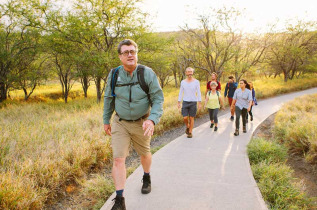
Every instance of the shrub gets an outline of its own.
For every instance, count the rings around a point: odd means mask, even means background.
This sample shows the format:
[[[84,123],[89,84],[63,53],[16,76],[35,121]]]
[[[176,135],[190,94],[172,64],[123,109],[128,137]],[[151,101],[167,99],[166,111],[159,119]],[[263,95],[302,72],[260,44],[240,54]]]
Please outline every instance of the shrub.
[[[270,209],[310,209],[310,201],[301,190],[301,186],[299,184],[295,184],[295,180],[292,176],[293,171],[287,165],[279,163],[270,163],[263,161],[259,163],[251,166],[256,181],[264,199],[268,204]]]
[[[283,146],[273,141],[268,141],[262,138],[255,138],[257,139],[252,139],[250,143],[248,144],[247,149],[248,154],[251,164],[257,164],[264,161],[268,163],[274,163],[283,162],[286,160],[287,154],[287,149]]]
[[[305,156],[307,161],[314,164],[317,163],[317,106],[316,108],[317,100],[317,94],[313,94],[297,98],[290,102],[284,105],[281,109],[277,114],[275,120],[274,134],[278,139],[280,141],[284,143],[291,153],[298,154]]]

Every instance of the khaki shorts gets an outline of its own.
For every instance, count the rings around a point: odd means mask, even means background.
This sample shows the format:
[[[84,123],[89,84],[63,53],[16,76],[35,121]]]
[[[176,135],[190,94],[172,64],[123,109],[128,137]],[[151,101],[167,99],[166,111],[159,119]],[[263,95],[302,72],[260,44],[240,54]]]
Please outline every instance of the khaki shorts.
[[[111,130],[112,138],[112,142],[113,158],[124,158],[128,156],[131,144],[137,153],[141,156],[145,155],[150,153],[150,146],[151,136],[144,136],[144,132],[142,128],[143,122],[147,119],[141,119],[135,122],[129,121],[125,121],[123,120],[119,121],[119,117],[115,114],[113,121]]]

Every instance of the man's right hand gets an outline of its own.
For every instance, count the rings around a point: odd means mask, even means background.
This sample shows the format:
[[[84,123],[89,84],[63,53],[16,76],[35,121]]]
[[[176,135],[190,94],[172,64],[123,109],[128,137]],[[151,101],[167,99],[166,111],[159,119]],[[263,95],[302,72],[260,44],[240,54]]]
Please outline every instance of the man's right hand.
[[[182,108],[181,107],[181,103],[179,101],[177,104],[178,109]]]
[[[107,135],[111,136],[111,125],[109,124],[104,124],[104,130],[106,134]]]

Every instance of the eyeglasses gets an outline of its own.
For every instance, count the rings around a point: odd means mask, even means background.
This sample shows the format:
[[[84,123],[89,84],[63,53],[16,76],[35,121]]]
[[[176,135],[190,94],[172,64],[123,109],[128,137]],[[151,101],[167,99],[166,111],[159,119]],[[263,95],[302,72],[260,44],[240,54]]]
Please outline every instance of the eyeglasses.
[[[133,50],[129,50],[131,51],[128,50],[126,51],[125,51],[119,54],[126,56],[126,57],[129,56],[130,53],[133,57],[134,56],[137,54],[137,51]]]

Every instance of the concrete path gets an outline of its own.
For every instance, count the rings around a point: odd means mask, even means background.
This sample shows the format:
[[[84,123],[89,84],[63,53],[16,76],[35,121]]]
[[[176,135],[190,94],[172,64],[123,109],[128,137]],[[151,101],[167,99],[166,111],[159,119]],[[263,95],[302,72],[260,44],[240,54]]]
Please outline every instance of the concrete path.
[[[126,205],[128,210],[193,210],[197,209],[236,210],[240,209],[247,210],[252,210],[267,209],[260,192],[253,177],[246,151],[246,147],[251,138],[252,134],[259,124],[272,114],[279,110],[284,103],[304,94],[308,94],[317,93],[317,88],[313,88],[308,90],[284,95],[264,100],[260,100],[258,106],[253,107],[254,119],[247,124],[247,133],[242,133],[242,124],[240,130],[240,134],[237,138],[233,135],[235,127],[233,122],[229,121],[230,113],[226,114],[219,118],[219,127],[217,133],[209,128],[210,124],[209,122],[198,127],[193,130],[193,139],[188,139],[184,134],[161,149],[153,155],[153,162],[151,171],[152,191],[150,194],[146,195],[141,194],[141,180],[144,173],[141,166],[128,178],[125,191]],[[115,197],[114,193],[102,208],[102,210],[109,210],[113,204],[111,200]]]

